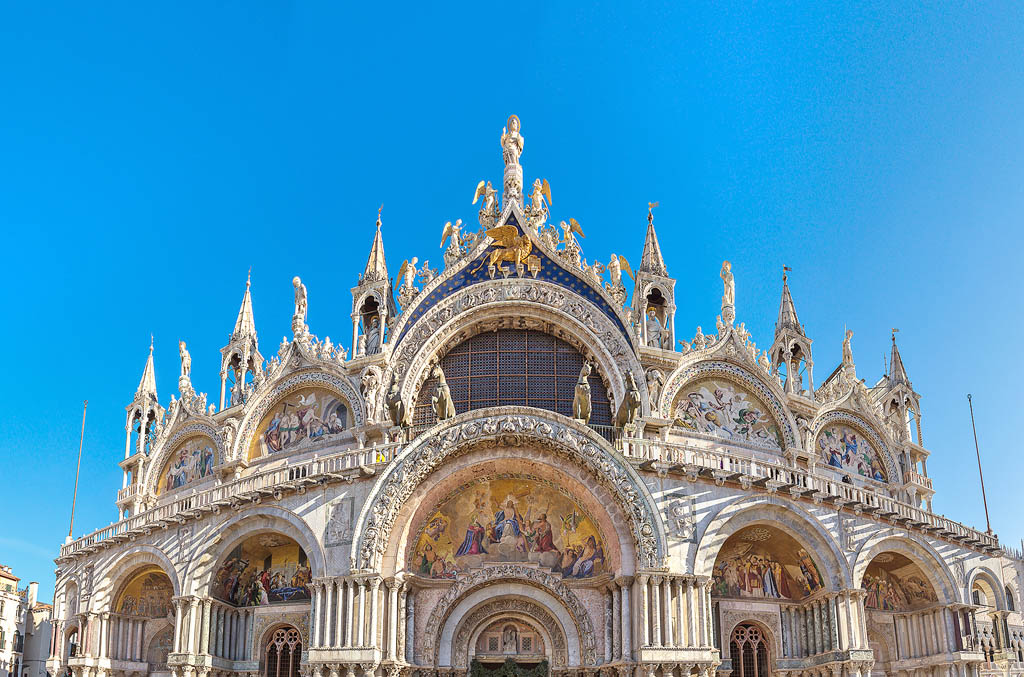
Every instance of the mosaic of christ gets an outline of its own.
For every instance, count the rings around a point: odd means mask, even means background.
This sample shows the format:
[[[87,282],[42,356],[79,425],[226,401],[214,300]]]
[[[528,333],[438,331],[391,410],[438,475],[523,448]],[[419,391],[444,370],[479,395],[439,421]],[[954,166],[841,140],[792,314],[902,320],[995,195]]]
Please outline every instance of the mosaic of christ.
[[[457,573],[490,562],[532,562],[568,578],[586,578],[603,573],[607,567],[604,543],[595,523],[568,492],[552,483],[528,476],[503,475],[497,478],[482,478],[464,486],[442,501],[418,531],[415,550],[410,555],[410,568],[421,575],[436,578],[454,578]]]
[[[332,393],[323,389],[305,388],[291,394],[276,404],[264,417],[250,448],[250,459],[279,452],[299,450],[317,441],[343,432],[347,426],[348,413],[345,403]]]
[[[741,530],[729,538],[723,546],[716,560],[713,576],[713,594],[720,597],[765,598],[799,600],[824,587],[824,580],[820,571],[808,552],[790,536],[774,528],[762,526],[752,526]]]
[[[749,392],[726,380],[706,380],[686,388],[677,401],[674,417],[676,425],[686,429],[723,438],[752,444],[771,449],[781,449],[779,432],[774,420],[765,410],[764,406]]]

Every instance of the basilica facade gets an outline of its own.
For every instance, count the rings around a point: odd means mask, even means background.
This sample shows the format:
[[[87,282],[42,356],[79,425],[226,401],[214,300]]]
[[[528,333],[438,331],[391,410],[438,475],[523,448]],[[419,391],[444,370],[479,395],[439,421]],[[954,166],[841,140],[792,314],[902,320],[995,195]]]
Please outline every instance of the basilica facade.
[[[49,673],[82,677],[258,677],[536,676],[751,677],[971,677],[1024,674],[1024,619],[1019,612],[1024,563],[995,537],[934,513],[920,403],[894,338],[887,372],[873,382],[860,378],[847,331],[840,365],[816,383],[811,341],[799,321],[785,270],[774,336],[759,350],[744,324],[731,265],[723,263],[721,314],[701,327],[678,326],[680,298],[656,237],[654,204],[638,225],[636,266],[617,253],[588,264],[582,247],[583,226],[573,219],[554,224],[548,181],[524,184],[520,121],[512,115],[500,137],[504,168],[500,189],[482,180],[473,197],[479,229],[456,221],[443,226],[441,271],[412,257],[397,268],[386,263],[380,215],[365,268],[352,289],[352,339],[348,349],[316,336],[306,322],[314,297],[297,276],[290,334],[268,360],[260,352],[248,283],[228,344],[221,350],[220,392],[209,398],[193,389],[188,345],[179,343],[180,379],[166,407],[157,396],[152,347],[128,414],[117,522],[60,547]]]

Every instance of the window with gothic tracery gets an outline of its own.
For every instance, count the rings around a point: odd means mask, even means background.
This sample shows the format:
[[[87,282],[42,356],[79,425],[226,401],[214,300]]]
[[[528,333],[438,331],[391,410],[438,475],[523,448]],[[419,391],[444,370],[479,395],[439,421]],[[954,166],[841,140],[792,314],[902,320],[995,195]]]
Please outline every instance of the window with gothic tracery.
[[[757,626],[750,624],[740,624],[733,630],[730,642],[731,659],[733,668],[732,673],[733,677],[770,677],[769,655],[767,639]]]

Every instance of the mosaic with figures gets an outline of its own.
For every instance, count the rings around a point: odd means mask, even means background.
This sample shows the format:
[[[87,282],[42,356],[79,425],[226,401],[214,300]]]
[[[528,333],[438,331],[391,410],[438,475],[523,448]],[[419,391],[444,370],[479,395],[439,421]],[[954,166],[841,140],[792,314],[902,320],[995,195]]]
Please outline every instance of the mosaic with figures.
[[[454,578],[460,571],[479,566],[486,562],[532,562],[568,578],[587,578],[605,572],[607,565],[603,540],[595,524],[574,498],[562,488],[535,478],[524,476],[502,476],[494,479],[481,479],[462,487],[435,509],[420,530],[416,547],[411,556],[410,568],[421,575],[436,578]]]
[[[171,611],[171,599],[173,595],[173,588],[170,580],[164,572],[158,567],[148,567],[131,578],[121,592],[114,607],[115,612],[123,615],[148,618],[157,618],[166,617]]]
[[[898,553],[884,552],[876,556],[866,570],[862,582],[862,588],[866,591],[865,608],[887,611],[906,611],[927,606],[938,601],[937,597],[931,585],[919,567],[908,558]]]
[[[723,379],[709,379],[687,386],[678,398],[674,415],[675,424],[684,429],[781,451],[779,428],[774,420],[766,411],[766,407],[750,392],[734,383]]]
[[[780,530],[765,526],[752,526],[741,530],[729,538],[720,551],[715,564],[713,576],[713,594],[720,597],[765,598],[800,600],[824,587],[824,580],[818,567],[808,552],[791,537]]]
[[[304,388],[292,393],[272,407],[261,422],[250,448],[249,455],[250,459],[286,451],[297,451],[318,441],[341,433],[347,428],[348,410],[344,402],[333,393],[321,388]]]
[[[278,534],[266,533],[251,537],[233,549],[216,572],[212,586],[212,593],[214,597],[238,606],[261,606],[275,603],[302,602],[310,600],[311,572],[306,553],[294,540]]]
[[[819,448],[823,461],[833,467],[845,472],[850,472],[879,481],[887,481],[876,451],[866,438],[859,431],[841,424],[833,424],[824,428],[817,438]]]
[[[175,449],[160,476],[158,482],[158,489],[160,493],[171,491],[198,481],[213,475],[213,470],[216,463],[215,444],[212,440],[204,436],[198,436],[185,441]]]

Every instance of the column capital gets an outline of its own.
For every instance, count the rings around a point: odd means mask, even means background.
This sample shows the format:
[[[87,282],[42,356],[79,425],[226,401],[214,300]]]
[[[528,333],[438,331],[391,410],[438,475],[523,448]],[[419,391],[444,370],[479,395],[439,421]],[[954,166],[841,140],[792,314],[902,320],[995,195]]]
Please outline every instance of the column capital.
[[[620,588],[623,587],[631,586],[635,578],[631,576],[621,576],[614,579],[614,583],[618,585]]]

